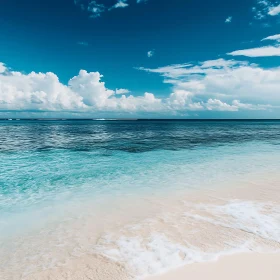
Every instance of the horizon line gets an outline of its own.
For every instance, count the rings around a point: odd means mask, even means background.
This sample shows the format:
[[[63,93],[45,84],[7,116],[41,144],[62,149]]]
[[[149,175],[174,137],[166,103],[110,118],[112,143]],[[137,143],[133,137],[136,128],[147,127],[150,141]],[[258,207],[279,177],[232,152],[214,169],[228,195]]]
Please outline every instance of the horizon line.
[[[76,121],[74,120],[81,121],[275,121],[280,120],[280,118],[226,118],[175,118],[0,118],[0,121],[19,121],[23,120],[36,121],[70,121],[68,120]]]

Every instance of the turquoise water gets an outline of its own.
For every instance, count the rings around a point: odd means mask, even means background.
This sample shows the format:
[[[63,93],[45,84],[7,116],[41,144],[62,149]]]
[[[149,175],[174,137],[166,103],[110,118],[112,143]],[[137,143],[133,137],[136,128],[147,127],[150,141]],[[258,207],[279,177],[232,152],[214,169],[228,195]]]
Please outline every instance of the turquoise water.
[[[74,200],[78,203],[84,199],[97,199],[104,195],[123,195],[154,192],[166,190],[176,191],[176,189],[201,188],[211,181],[220,180],[228,180],[231,176],[261,170],[270,170],[279,168],[280,144],[280,121],[204,121],[198,122],[184,121],[27,121],[0,121],[0,164],[1,168],[0,183],[0,203],[1,219],[5,219],[5,215],[17,214],[32,210],[39,210],[44,206],[48,206],[64,201]]]
[[[277,174],[280,167],[280,121],[111,121],[75,120],[53,121],[21,120],[19,121],[0,121],[0,245],[5,261],[0,268],[7,273],[30,273],[41,269],[45,266],[51,267],[68,259],[70,253],[82,250],[84,254],[91,254],[92,248],[98,249],[98,236],[104,235],[108,225],[97,226],[99,231],[95,235],[95,225],[104,217],[87,211],[94,211],[105,204],[105,212],[108,217],[114,210],[110,203],[118,198],[147,197],[159,194],[175,194],[179,192],[200,189],[212,189],[219,185],[226,188],[239,179],[246,180],[260,174]],[[118,254],[124,254],[124,263],[129,263],[131,258],[140,259],[137,269],[146,271],[145,265],[140,264],[146,260],[146,254],[151,255],[156,265],[158,256],[165,252],[160,271],[165,271],[164,261],[175,249],[184,252],[188,249],[168,241],[159,234],[154,240],[149,228],[150,245],[159,242],[163,246],[156,245],[157,254],[139,251],[138,233],[127,243],[117,237],[109,242],[113,247],[119,246]],[[245,228],[252,217],[259,223],[253,225],[254,230],[275,235],[278,241],[279,230],[275,223],[279,218],[278,212],[272,216],[261,216],[253,202],[231,202],[221,210],[229,211],[231,217],[239,217],[233,227],[240,227],[240,220]],[[177,215],[168,228],[180,228],[176,223]],[[140,224],[148,225],[143,221],[139,220]],[[182,241],[188,237],[187,232]],[[45,236],[41,241],[40,236]],[[32,262],[36,259],[36,265]]]
[[[280,121],[203,121],[199,122],[185,121],[49,121],[23,121],[0,121],[0,164],[1,168],[0,183],[0,203],[1,219],[7,215],[14,214],[37,209],[63,201],[74,200],[78,203],[84,199],[98,199],[103,195],[124,195],[181,189],[202,188],[209,183],[216,180],[222,181],[246,173],[262,170],[275,170],[279,169],[280,147]]]

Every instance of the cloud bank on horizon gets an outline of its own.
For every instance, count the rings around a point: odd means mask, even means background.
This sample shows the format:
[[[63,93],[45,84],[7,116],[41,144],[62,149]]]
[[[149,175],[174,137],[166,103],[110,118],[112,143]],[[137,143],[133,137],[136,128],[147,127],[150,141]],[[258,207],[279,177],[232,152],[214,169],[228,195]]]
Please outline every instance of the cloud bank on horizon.
[[[172,84],[172,93],[165,98],[156,97],[153,93],[146,92],[140,96],[133,96],[128,89],[120,89],[114,90],[108,89],[102,81],[102,75],[98,72],[88,72],[82,69],[78,75],[70,79],[67,85],[62,84],[54,73],[37,73],[33,72],[28,74],[9,70],[4,64],[0,62],[0,111],[22,111],[53,112],[57,111],[80,112],[86,113],[97,112],[144,113],[142,112],[162,113],[175,115],[190,111],[228,111],[251,110],[271,110],[275,108],[280,108],[280,98],[279,94],[280,82],[280,68],[264,69],[255,64],[243,61],[218,59],[200,63],[196,65],[186,64],[171,65],[152,69],[142,67],[137,70],[158,74],[164,78],[164,83]]]

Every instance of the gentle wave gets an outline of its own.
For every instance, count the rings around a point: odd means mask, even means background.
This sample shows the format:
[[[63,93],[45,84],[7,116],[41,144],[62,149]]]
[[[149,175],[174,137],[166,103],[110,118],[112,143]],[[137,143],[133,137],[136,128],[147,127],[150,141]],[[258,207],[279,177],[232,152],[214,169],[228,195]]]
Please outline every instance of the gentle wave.
[[[99,252],[105,256],[117,261],[127,264],[128,268],[139,278],[159,274],[184,265],[198,262],[213,261],[224,255],[227,255],[244,252],[280,252],[280,207],[272,204],[259,203],[250,201],[242,201],[236,200],[220,206],[214,205],[192,205],[191,209],[195,212],[193,213],[185,213],[182,218],[179,213],[173,213],[168,216],[164,216],[157,219],[151,219],[139,224],[124,227],[117,235],[109,234],[103,237],[98,246]],[[204,214],[196,214],[196,210],[203,210]],[[214,229],[211,225],[215,225]],[[196,237],[192,236],[194,233]]]

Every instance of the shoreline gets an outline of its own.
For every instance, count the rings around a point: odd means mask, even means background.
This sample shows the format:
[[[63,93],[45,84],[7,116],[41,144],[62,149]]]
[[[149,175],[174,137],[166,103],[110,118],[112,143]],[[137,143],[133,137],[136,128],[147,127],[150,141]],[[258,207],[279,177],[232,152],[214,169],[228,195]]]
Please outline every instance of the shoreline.
[[[207,279],[210,280],[234,280],[238,279],[243,280],[263,280],[267,279],[272,280],[278,280],[280,273],[280,252],[272,254],[260,253],[250,253],[236,254],[222,257],[216,261],[201,263],[190,264],[163,274],[145,278],[145,280],[184,280],[188,279],[203,280]]]
[[[206,279],[199,275],[208,267],[215,280],[224,280],[223,276],[214,273],[225,271],[231,262],[236,263],[236,270],[243,269],[249,273],[250,269],[242,266],[243,258],[254,266],[261,267],[259,258],[263,259],[267,266],[270,262],[264,257],[257,257],[256,262],[254,256],[275,256],[274,254],[259,254],[259,252],[273,252],[280,251],[279,240],[280,236],[275,221],[279,220],[280,214],[278,189],[279,175],[274,172],[243,177],[231,182],[224,182],[201,189],[179,190],[171,195],[167,193],[159,193],[139,198],[133,196],[123,197],[110,204],[114,212],[105,214],[107,208],[78,220],[71,221],[50,234],[50,229],[37,235],[22,239],[15,249],[20,249],[20,254],[27,252],[34,257],[30,265],[35,267],[34,271],[27,271],[23,277],[15,278],[12,270],[6,271],[7,279],[42,280],[48,279],[57,280],[67,279],[71,280],[92,279],[97,280],[116,279],[120,280],[137,279],[160,280],[185,280],[189,274],[194,279]],[[41,269],[42,265],[48,266],[52,256],[60,257],[57,264]],[[84,206],[89,214],[99,209],[89,206]],[[41,255],[41,248],[48,248],[47,256]],[[270,225],[274,223],[274,228],[266,228],[266,222]],[[19,254],[15,261],[19,264],[21,258]],[[23,263],[19,273],[26,269]],[[251,254],[243,253],[251,251],[255,252]],[[69,234],[64,241],[65,233]],[[73,239],[77,244],[72,244]],[[62,238],[57,240],[58,235]],[[29,242],[33,247],[28,246]]]

